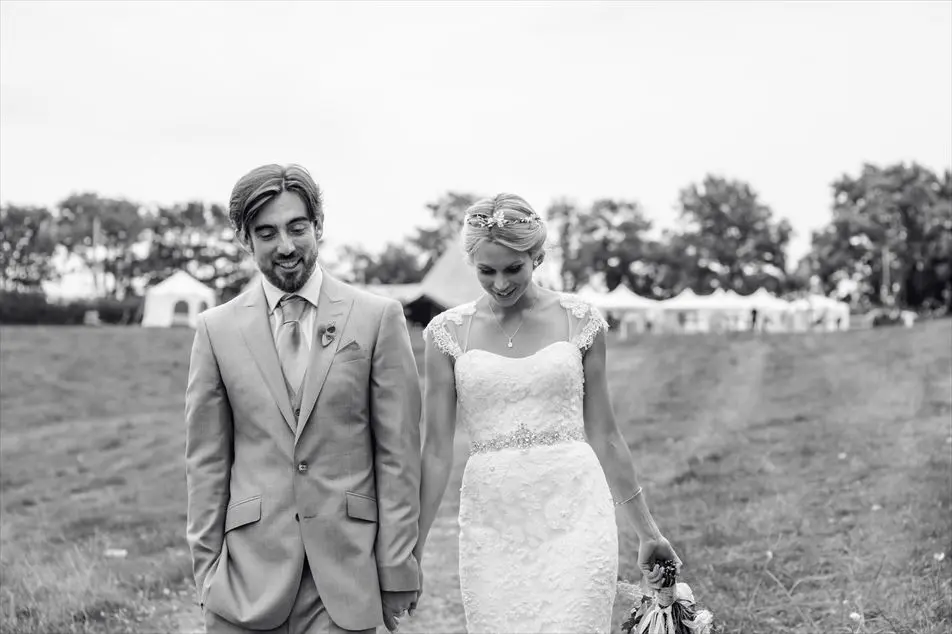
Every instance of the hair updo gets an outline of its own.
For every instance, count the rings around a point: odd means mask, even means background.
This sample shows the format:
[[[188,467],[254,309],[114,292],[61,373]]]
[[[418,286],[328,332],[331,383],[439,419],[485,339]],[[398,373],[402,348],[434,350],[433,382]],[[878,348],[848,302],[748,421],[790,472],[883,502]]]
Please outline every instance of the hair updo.
[[[462,246],[468,260],[472,263],[475,253],[484,242],[493,242],[521,253],[527,253],[535,261],[543,254],[547,233],[544,222],[524,199],[514,194],[501,193],[493,197],[480,200],[476,202],[466,210],[461,235]]]

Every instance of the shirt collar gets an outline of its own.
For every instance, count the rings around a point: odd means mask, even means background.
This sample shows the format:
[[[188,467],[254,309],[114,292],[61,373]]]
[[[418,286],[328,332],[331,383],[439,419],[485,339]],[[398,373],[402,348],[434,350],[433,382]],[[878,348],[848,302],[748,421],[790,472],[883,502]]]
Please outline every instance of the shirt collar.
[[[308,281],[295,294],[302,297],[315,307],[317,307],[323,280],[323,272],[321,266],[318,264]],[[268,281],[264,276],[261,276],[263,287],[269,310],[269,314],[272,314],[280,301],[287,293],[281,290]]]

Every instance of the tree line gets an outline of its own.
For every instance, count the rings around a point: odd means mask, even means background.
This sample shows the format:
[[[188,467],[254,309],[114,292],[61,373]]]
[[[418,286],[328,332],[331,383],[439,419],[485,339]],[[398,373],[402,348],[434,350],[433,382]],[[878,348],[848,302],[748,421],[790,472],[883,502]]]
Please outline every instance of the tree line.
[[[939,175],[921,165],[900,163],[884,167],[867,164],[855,175],[845,174],[831,183],[830,222],[812,234],[810,252],[795,264],[786,260],[792,230],[790,223],[776,214],[749,183],[712,175],[679,191],[677,226],[658,233],[637,200],[599,199],[584,207],[566,198],[555,200],[545,211],[563,288],[573,292],[598,278],[610,290],[623,283],[642,296],[664,299],[689,288],[702,295],[720,287],[746,294],[762,287],[778,295],[810,290],[827,294],[838,292],[861,307],[891,305],[924,310],[952,310],[952,170]],[[235,242],[224,206],[195,201],[150,209],[127,200],[83,193],[71,195],[52,208],[6,204],[0,207],[0,266],[5,292],[39,293],[42,281],[55,279],[61,272],[57,262],[70,255],[109,281],[101,290],[103,296],[120,299],[135,295],[136,289],[156,283],[181,268],[228,296],[238,291],[251,274],[246,255]],[[481,196],[475,193],[449,192],[427,205],[428,222],[377,251],[346,245],[338,251],[339,275],[352,282],[370,284],[419,282],[443,251],[455,241],[465,209]]]

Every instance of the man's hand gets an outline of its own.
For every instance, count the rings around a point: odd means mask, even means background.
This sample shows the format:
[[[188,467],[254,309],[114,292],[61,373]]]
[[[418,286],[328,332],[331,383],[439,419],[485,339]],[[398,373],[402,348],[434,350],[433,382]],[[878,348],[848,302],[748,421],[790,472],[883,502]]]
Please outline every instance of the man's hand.
[[[408,615],[412,617],[417,608],[418,603],[423,593],[424,583],[422,563],[418,566],[419,572],[419,589],[416,596],[410,605],[408,609]]]
[[[411,607],[416,602],[418,595],[418,591],[382,591],[381,596],[383,608],[383,616],[384,624],[390,632],[395,632],[399,624],[399,617]]]

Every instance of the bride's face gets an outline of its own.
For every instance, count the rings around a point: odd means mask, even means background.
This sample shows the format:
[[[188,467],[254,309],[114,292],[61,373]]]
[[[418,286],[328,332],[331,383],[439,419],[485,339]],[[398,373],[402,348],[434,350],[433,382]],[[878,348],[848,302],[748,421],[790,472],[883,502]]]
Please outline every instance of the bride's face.
[[[475,252],[473,260],[479,282],[483,288],[500,307],[509,307],[515,304],[524,294],[532,282],[533,262],[528,253],[519,252],[497,243],[486,241]]]

